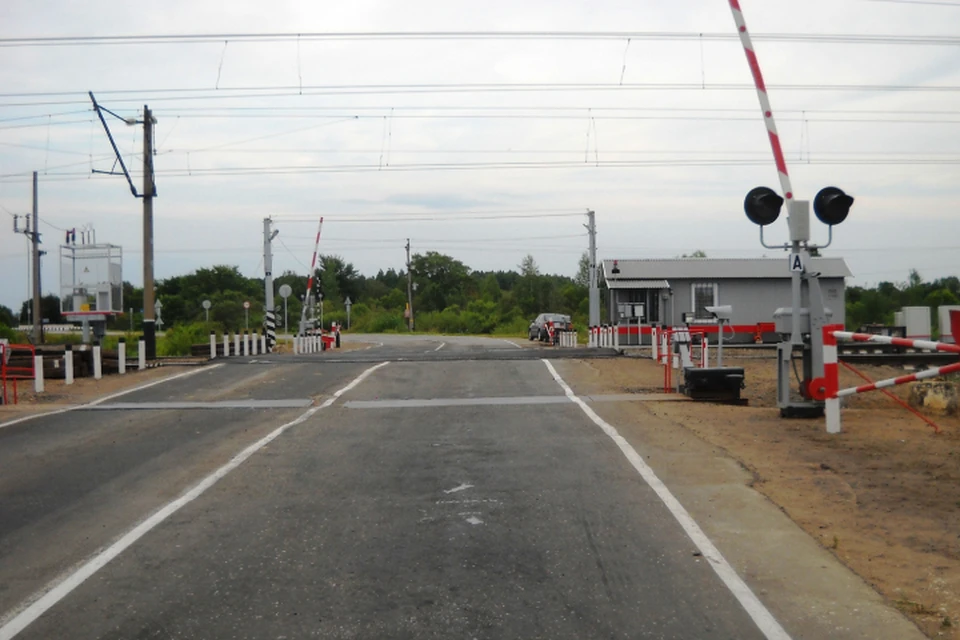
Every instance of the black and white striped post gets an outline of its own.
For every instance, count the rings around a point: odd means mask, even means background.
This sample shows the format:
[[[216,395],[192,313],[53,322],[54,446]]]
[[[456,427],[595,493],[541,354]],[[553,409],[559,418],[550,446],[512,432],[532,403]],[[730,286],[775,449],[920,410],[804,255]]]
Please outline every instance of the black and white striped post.
[[[265,320],[264,320],[266,336],[265,352],[272,352],[276,343],[276,323],[272,271],[272,251],[271,246],[272,240],[280,231],[271,229],[272,222],[269,217],[263,220],[264,244],[265,298]]]

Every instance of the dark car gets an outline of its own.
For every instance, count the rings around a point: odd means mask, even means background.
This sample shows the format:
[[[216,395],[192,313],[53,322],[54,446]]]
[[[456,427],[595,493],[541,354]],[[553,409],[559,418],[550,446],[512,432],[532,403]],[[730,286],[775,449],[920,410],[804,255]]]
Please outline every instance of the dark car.
[[[549,313],[540,314],[529,326],[528,335],[528,340],[539,340],[544,342],[549,340],[548,323],[552,323],[555,331],[560,330],[572,330],[573,327],[570,316],[562,314]]]

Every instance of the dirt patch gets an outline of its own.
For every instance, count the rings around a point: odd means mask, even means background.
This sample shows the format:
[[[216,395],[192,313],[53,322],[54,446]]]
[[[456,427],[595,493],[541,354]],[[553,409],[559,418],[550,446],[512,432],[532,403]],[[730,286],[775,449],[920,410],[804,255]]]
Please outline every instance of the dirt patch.
[[[842,412],[843,433],[828,436],[823,420],[783,420],[775,407],[776,371],[775,358],[726,352],[725,365],[745,367],[747,408],[697,403],[649,403],[644,406],[657,417],[670,422],[725,450],[754,475],[753,485],[788,514],[803,529],[919,625],[929,637],[960,639],[960,417],[933,416],[943,432],[936,435],[932,428],[879,392],[852,397]],[[578,393],[647,393],[663,389],[663,370],[649,359],[625,358],[580,362],[571,380]],[[862,372],[875,380],[902,375],[904,370],[887,367],[861,367]],[[841,387],[863,384],[861,379],[842,369]],[[893,390],[905,400],[910,390],[904,386]]]

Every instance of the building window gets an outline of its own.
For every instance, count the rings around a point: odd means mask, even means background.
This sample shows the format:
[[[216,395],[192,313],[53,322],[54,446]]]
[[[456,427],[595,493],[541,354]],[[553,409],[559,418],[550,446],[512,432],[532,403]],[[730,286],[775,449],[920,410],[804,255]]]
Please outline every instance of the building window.
[[[704,283],[696,282],[691,284],[692,302],[692,306],[695,320],[700,321],[709,321],[713,320],[713,316],[706,309],[707,306],[716,306],[718,297],[718,287],[716,283]]]

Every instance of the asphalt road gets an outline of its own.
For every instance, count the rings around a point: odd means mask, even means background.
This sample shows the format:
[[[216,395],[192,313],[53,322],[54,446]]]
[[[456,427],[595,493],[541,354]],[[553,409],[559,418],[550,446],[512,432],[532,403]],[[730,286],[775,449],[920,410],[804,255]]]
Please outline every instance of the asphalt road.
[[[98,408],[39,418],[0,430],[0,612],[0,637],[44,638],[763,638],[764,634],[647,483],[609,437],[573,401],[541,402],[565,393],[536,353],[501,340],[447,339],[390,340],[351,358],[277,356],[241,359],[110,401]],[[188,495],[179,508],[150,517],[226,464],[230,472]],[[368,371],[367,376],[339,397],[332,395]],[[58,585],[31,609],[26,608],[44,589]],[[234,455],[261,441],[239,464]],[[300,418],[278,436],[274,430]],[[393,361],[370,372],[371,363]]]

